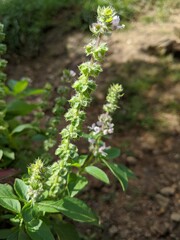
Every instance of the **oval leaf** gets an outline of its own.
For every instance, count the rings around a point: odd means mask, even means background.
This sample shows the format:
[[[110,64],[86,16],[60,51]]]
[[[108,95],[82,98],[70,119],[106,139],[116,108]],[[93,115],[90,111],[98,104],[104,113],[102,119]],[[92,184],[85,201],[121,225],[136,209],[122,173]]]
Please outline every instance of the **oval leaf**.
[[[39,210],[40,211],[50,213],[57,213],[59,212],[59,208],[55,205],[59,205],[58,204],[59,201],[41,201],[43,202],[36,203],[35,207],[36,206],[37,206]]]
[[[112,148],[106,150],[107,156],[106,158],[109,159],[113,159],[119,157],[121,152],[119,148],[112,147]]]
[[[134,175],[129,169],[122,165],[119,165],[115,163],[112,163],[105,161],[104,162],[114,175],[120,182],[121,185],[124,192],[127,189],[128,185],[128,178],[133,177],[131,176],[135,176]]]
[[[26,89],[28,85],[29,84],[27,80],[20,80],[22,81],[18,81],[14,86],[13,91],[15,95],[16,95],[20,93]]]
[[[70,175],[69,173],[68,185],[68,189],[71,197],[72,197],[79,193],[88,183],[87,179],[85,177],[81,176],[77,176],[76,174],[72,173]]]
[[[14,194],[11,186],[7,184],[0,184],[0,205],[5,208],[11,211],[16,213],[20,213],[21,209],[21,207],[20,203],[17,199],[16,195]]]
[[[11,233],[11,229],[1,229],[0,232],[0,239],[7,239],[7,238]]]
[[[37,130],[33,125],[29,124],[23,124],[21,125],[20,125],[13,129],[13,132],[12,130],[11,135],[15,134],[16,133],[20,133],[25,130],[30,129],[36,129]]]
[[[27,194],[28,190],[28,186],[20,179],[17,179],[16,177],[14,185],[14,189],[17,194],[20,198],[20,199],[24,200],[28,200],[28,196]]]
[[[31,224],[27,224],[26,226],[26,230],[28,234],[32,240],[55,240],[48,226],[41,220],[35,220],[37,221],[32,221],[32,223]]]
[[[3,154],[3,152],[0,148],[0,159],[1,161]]]
[[[20,229],[18,235],[18,240],[31,240],[29,236],[25,233],[24,229]]]
[[[18,237],[19,233],[19,229],[17,228],[16,227],[8,237],[7,240],[19,240]]]
[[[7,116],[6,114],[7,120],[9,117],[10,119],[12,115],[15,116],[23,115],[21,116],[28,114],[34,110],[38,107],[36,104],[30,104],[25,102],[25,101],[17,99],[17,100],[12,101],[7,104],[6,112]]]
[[[55,227],[55,230],[58,235],[58,236],[60,239],[61,240],[80,240],[80,238],[75,228],[72,224],[63,222],[59,222],[58,225],[58,227]]]
[[[60,201],[58,206],[61,213],[62,213],[66,216],[76,221],[83,222],[85,222],[93,224],[98,224],[98,219],[96,215],[91,209],[91,208],[87,206],[84,202],[76,198],[66,197]]]
[[[106,182],[104,183],[109,184],[109,179],[105,172],[99,168],[94,166],[89,166],[85,168],[85,171],[94,177],[102,181],[102,182]]]
[[[83,165],[85,162],[88,156],[86,155],[81,155],[77,157],[73,162],[72,166],[80,168],[82,165],[83,167]]]
[[[3,149],[3,155],[8,158],[14,160],[15,158],[15,153],[10,150],[11,149],[5,148],[7,149]]]
[[[64,199],[57,201],[43,201],[41,202],[36,204],[36,206],[40,209],[38,210],[51,213],[55,213],[60,212],[64,214],[66,216],[76,221],[83,222],[85,222],[97,225],[98,223],[98,219],[95,213],[82,201],[76,198],[66,197]]]

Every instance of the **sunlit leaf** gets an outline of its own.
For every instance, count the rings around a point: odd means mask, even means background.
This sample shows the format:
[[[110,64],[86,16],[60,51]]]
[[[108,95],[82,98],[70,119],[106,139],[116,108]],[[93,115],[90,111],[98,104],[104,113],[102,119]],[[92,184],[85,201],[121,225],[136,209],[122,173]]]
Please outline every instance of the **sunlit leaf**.
[[[105,172],[99,168],[95,166],[89,166],[85,168],[85,171],[94,177],[102,181],[102,182],[106,182],[104,183],[109,184],[109,179]]]
[[[0,205],[6,209],[10,210],[11,211],[16,213],[20,213],[21,209],[21,207],[20,203],[17,198],[17,197],[13,192],[13,190],[11,186],[7,184],[0,184]]]
[[[34,221],[31,221],[31,223],[26,224],[26,230],[28,234],[32,240],[55,240],[52,233],[51,233],[50,229],[42,220],[38,219]]]
[[[19,197],[21,198],[19,199],[28,200],[28,196],[27,194],[28,190],[28,186],[20,179],[16,178],[15,181],[14,185],[14,189]]]
[[[72,172],[69,176],[68,181],[68,189],[71,197],[75,196],[78,193],[88,184],[88,180],[83,176],[79,176],[73,173]]]
[[[21,80],[17,82],[14,86],[13,91],[15,95],[16,95],[24,91],[27,87],[29,83],[27,80]]]
[[[128,185],[128,179],[132,177],[134,177],[134,175],[131,170],[130,170],[124,166],[119,164],[113,163],[106,161],[104,161],[104,162],[114,175],[120,182],[121,185],[124,192],[127,189]]]
[[[38,129],[33,126],[34,125],[28,124],[22,124],[13,129],[13,132],[12,130],[11,135],[15,134],[16,133],[20,133],[25,130],[29,129],[33,129],[36,130]]]

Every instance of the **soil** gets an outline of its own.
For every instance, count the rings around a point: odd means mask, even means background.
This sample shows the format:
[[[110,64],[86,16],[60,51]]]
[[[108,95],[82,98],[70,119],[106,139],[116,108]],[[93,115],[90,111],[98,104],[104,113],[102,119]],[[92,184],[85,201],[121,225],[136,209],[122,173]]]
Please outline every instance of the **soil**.
[[[137,178],[130,181],[128,190],[124,194],[118,182],[111,176],[111,186],[106,186],[93,179],[90,179],[90,184],[87,190],[80,196],[84,199],[96,210],[100,217],[102,225],[101,228],[87,226],[83,227],[78,224],[78,226],[88,239],[101,240],[140,240],[149,239],[153,240],[157,239],[180,240],[180,164],[180,114],[176,111],[168,111],[163,107],[173,100],[180,104],[180,81],[174,81],[169,77],[163,75],[164,79],[161,82],[161,88],[154,82],[148,92],[147,90],[144,97],[148,100],[149,106],[153,107],[153,117],[159,121],[155,127],[149,129],[137,124],[132,125],[129,128],[125,121],[124,127],[118,128],[116,133],[111,140],[111,144],[121,148],[122,153],[116,162],[123,163],[131,169],[135,174]],[[148,47],[157,45],[161,42],[168,40],[180,41],[178,37],[175,33],[179,26],[179,15],[177,13],[169,18],[168,22],[157,22],[146,24],[142,22],[133,22],[127,29],[113,34],[109,41],[110,51],[104,64],[104,71],[98,81],[98,90],[95,96],[95,104],[89,109],[88,122],[91,123],[97,119],[97,114],[100,113],[102,104],[105,97],[105,91],[111,82],[121,76],[123,81],[127,80],[138,73],[142,74],[148,71],[149,75],[156,73],[161,67],[161,63],[173,73],[174,69],[180,70],[180,63],[171,56],[164,57],[159,54],[152,54],[148,52]],[[7,71],[10,78],[20,79],[23,75],[32,78],[32,85],[36,87],[42,86],[47,82],[51,82],[56,88],[60,83],[60,74],[65,67],[77,71],[77,65],[83,61],[84,57],[83,53],[84,51],[83,47],[89,38],[88,34],[75,31],[65,34],[60,31],[59,25],[47,31],[42,48],[37,57],[33,59],[28,59],[16,56],[9,59],[9,65]],[[128,105],[128,97],[126,100]]]

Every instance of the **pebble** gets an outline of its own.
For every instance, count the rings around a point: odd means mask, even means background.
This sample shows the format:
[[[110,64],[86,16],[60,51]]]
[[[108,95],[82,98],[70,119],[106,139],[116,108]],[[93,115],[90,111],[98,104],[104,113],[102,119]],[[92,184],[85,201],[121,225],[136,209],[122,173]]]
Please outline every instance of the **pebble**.
[[[170,217],[172,221],[176,222],[180,222],[180,213],[179,213],[173,212],[175,213],[172,213]]]
[[[164,209],[166,209],[169,203],[169,199],[168,198],[163,196],[160,194],[156,194],[156,199],[160,206]]]
[[[176,189],[175,186],[171,186],[169,187],[165,187],[160,190],[161,194],[165,196],[170,196],[174,195]]]
[[[110,227],[109,232],[111,236],[116,235],[114,234],[118,233],[119,229],[118,231],[118,228],[114,225]]]
[[[137,159],[136,158],[132,156],[128,156],[126,159],[127,163],[129,163],[131,165],[135,165],[137,163]]]
[[[179,160],[180,158],[180,153],[179,155],[178,153],[174,155],[174,159]]]
[[[151,225],[151,230],[154,234],[157,233],[161,236],[167,235],[166,234],[169,230],[169,223],[165,222],[162,224],[161,222],[157,221],[156,220],[152,226]]]

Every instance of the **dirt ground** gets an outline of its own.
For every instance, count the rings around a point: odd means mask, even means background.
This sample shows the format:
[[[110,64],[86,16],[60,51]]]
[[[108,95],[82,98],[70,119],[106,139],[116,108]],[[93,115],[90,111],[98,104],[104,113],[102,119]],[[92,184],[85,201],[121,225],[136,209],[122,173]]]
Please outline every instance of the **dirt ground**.
[[[88,239],[101,240],[140,240],[149,239],[153,240],[157,239],[180,240],[180,127],[180,114],[176,111],[168,111],[163,107],[173,100],[178,104],[180,103],[180,81],[177,79],[180,75],[177,76],[175,81],[165,75],[160,87],[157,83],[152,84],[151,88],[145,92],[144,96],[153,110],[153,117],[158,121],[158,125],[151,129],[144,128],[140,125],[136,124],[128,128],[124,122],[125,127],[117,128],[117,131],[111,141],[111,144],[121,148],[122,156],[116,161],[126,164],[135,174],[137,178],[130,181],[127,192],[123,193],[119,184],[112,176],[111,186],[106,186],[92,179],[89,188],[81,195],[97,212],[101,218],[102,228],[91,227],[89,226],[81,227],[78,223],[78,227],[84,232]],[[90,108],[89,119],[90,122],[96,121],[96,114],[100,113],[100,109],[105,95],[105,90],[112,80],[122,77],[122,83],[135,75],[139,76],[139,72],[151,75],[158,72],[157,76],[160,77],[163,72],[167,67],[171,73],[180,71],[180,63],[171,56],[169,56],[165,59],[157,54],[149,54],[148,50],[150,46],[156,46],[169,40],[180,41],[176,33],[180,23],[179,15],[175,14],[166,22],[157,22],[146,24],[142,22],[134,22],[124,30],[114,33],[109,40],[110,51],[104,64],[104,71],[98,81],[99,86],[96,95],[96,104]],[[32,86],[43,86],[44,82],[49,82],[56,86],[60,84],[60,74],[64,68],[69,68],[77,71],[77,65],[84,59],[83,50],[84,43],[88,42],[89,36],[84,33],[74,32],[63,35],[57,26],[47,32],[42,49],[37,57],[33,59],[20,58],[15,56],[9,60],[9,65],[7,70],[10,78],[20,79],[23,76],[29,76],[32,80]],[[124,101],[128,103],[128,97]],[[164,68],[159,71],[163,64]]]

